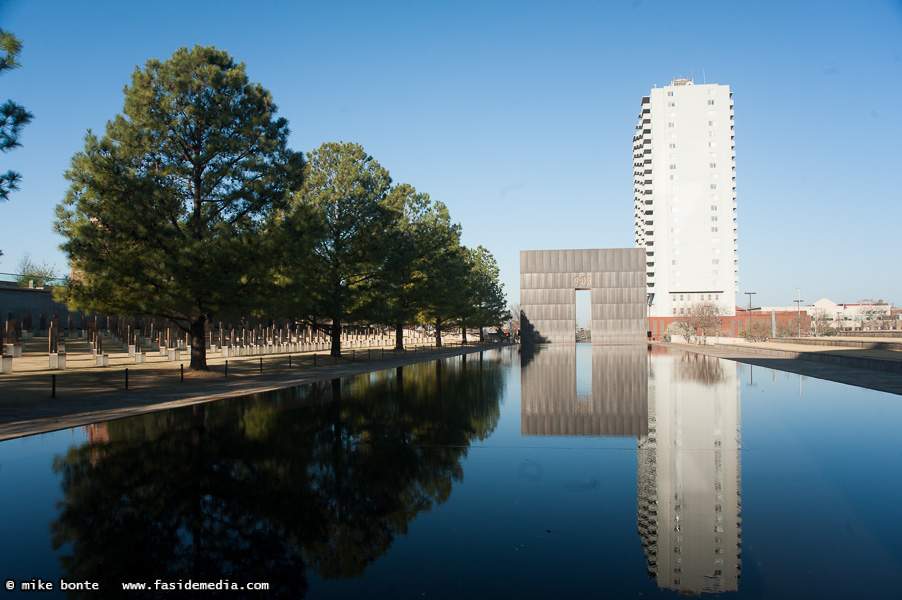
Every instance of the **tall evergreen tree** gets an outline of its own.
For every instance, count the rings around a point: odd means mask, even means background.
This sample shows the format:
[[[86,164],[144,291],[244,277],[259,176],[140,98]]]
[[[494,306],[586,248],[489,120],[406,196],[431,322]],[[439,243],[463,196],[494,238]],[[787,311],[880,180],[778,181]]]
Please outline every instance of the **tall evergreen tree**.
[[[466,306],[462,322],[464,326],[464,339],[466,335],[466,327],[478,327],[480,332],[480,341],[483,341],[484,329],[488,327],[497,327],[510,318],[510,314],[506,307],[506,298],[503,291],[503,285],[499,281],[499,270],[495,259],[487,249],[480,245],[475,249],[467,249],[467,258],[469,269],[467,280],[467,287],[469,294],[469,302]]]
[[[424,295],[428,288],[427,276],[429,264],[448,248],[458,246],[460,226],[451,223],[449,213],[445,205],[439,202],[432,202],[427,194],[417,192],[410,184],[401,184],[394,187],[383,203],[391,218],[391,226],[381,238],[386,247],[386,259],[375,290],[371,296],[372,316],[375,321],[392,324],[396,332],[396,349],[403,350],[403,327],[416,321],[424,306]]]
[[[268,272],[259,234],[266,215],[283,204],[291,190],[299,184],[303,156],[288,149],[288,121],[275,117],[276,108],[268,91],[247,79],[245,68],[224,51],[200,46],[178,49],[168,61],[151,60],[133,73],[131,85],[126,86],[124,112],[108,123],[102,139],[88,132],[84,151],[77,153],[66,176],[72,184],[65,199],[57,208],[57,230],[67,239],[62,245],[73,267],[73,279],[63,297],[73,308],[110,314],[148,314],[166,317],[191,334],[191,369],[206,369],[204,326],[212,314],[226,310],[249,310],[259,302],[257,283]]]
[[[19,140],[20,131],[33,119],[33,114],[12,100],[7,100],[0,108],[0,151],[7,152],[22,145]],[[0,29],[0,75],[5,71],[19,67],[18,56],[21,50],[21,43],[13,34]],[[5,173],[0,174],[0,201],[8,200],[9,193],[17,189],[21,177],[19,173],[10,170]]]
[[[388,172],[357,143],[324,143],[310,154],[304,168],[304,184],[301,191],[295,194],[292,201],[294,208],[285,218],[298,223],[297,230],[304,229],[295,211],[300,211],[307,223],[302,247],[298,247],[298,253],[313,252],[309,261],[298,261],[284,279],[305,286],[307,293],[296,297],[295,311],[317,327],[326,328],[331,334],[331,356],[341,357],[341,326],[365,314],[366,294],[371,288],[384,262],[385,245],[379,241],[388,223],[387,214],[381,204],[390,190],[391,180]]]
[[[7,152],[20,146],[19,135],[21,131],[33,118],[33,114],[12,100],[7,100],[0,108],[0,151]],[[21,42],[13,34],[0,29],[0,74],[11,69],[18,68],[20,65],[17,59],[21,49]],[[17,190],[21,177],[18,172],[9,170],[5,173],[0,173],[0,202],[8,200],[10,192]],[[0,249],[0,257],[4,253]]]
[[[433,326],[436,343],[436,347],[441,347],[443,331],[453,324],[458,324],[467,313],[471,302],[469,286],[470,265],[465,247],[456,244],[442,250],[423,266],[425,282],[422,298],[423,304],[420,316],[421,320]]]

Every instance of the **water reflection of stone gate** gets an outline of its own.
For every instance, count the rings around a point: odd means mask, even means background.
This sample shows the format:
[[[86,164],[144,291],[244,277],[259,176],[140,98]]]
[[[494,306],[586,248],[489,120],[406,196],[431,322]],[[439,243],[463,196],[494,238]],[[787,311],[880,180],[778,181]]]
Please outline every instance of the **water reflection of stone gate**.
[[[640,343],[646,341],[647,322],[646,307],[646,283],[645,250],[637,248],[624,249],[538,250],[520,252],[521,329],[526,341],[575,343],[576,323],[575,290],[590,290],[590,319],[591,339],[593,343]]]

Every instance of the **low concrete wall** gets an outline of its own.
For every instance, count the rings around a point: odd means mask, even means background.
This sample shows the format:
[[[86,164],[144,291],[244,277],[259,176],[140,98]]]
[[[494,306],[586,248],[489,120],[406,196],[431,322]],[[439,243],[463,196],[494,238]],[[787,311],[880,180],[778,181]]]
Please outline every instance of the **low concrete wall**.
[[[848,331],[838,332],[838,337],[863,337],[886,338],[902,338],[902,330],[882,330],[878,331]]]
[[[840,339],[832,337],[830,338],[774,338],[772,341],[818,346],[846,347],[851,348],[870,349],[893,350],[902,350],[902,340],[898,341],[872,341],[852,339]]]
[[[856,357],[826,353],[819,353],[797,352],[782,350],[748,347],[742,347],[742,352],[749,354],[756,354],[764,356],[829,364],[840,366],[869,369],[902,374],[902,360],[893,360],[869,357]],[[727,347],[718,345],[714,347]]]

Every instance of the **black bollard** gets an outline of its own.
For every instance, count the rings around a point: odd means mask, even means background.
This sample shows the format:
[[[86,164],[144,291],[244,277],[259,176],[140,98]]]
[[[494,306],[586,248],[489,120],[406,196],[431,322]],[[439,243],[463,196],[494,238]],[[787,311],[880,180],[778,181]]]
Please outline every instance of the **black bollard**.
[[[56,376],[54,373],[51,377],[52,381],[51,382],[51,398],[55,400],[56,388]]]
[[[263,371],[263,359],[264,358],[260,357],[259,370],[260,373],[264,372]]]
[[[129,388],[129,383],[128,368],[125,368],[125,390],[128,390]]]
[[[228,376],[228,361],[227,359],[225,360],[224,377],[227,378]]]
[[[182,362],[180,365],[180,382],[183,383],[184,381],[184,366]]]

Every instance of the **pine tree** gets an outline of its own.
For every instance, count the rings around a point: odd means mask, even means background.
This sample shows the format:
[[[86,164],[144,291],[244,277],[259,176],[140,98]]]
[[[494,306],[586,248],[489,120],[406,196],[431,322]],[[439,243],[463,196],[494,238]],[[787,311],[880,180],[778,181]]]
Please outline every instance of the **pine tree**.
[[[287,148],[289,130],[285,118],[275,118],[276,108],[268,91],[247,79],[245,68],[224,51],[200,46],[179,49],[165,63],[155,59],[135,71],[126,89],[124,111],[108,123],[102,139],[88,132],[84,151],[77,153],[66,176],[72,184],[65,199],[57,208],[57,230],[66,238],[61,247],[67,253],[74,271],[70,286],[60,294],[73,308],[109,314],[146,314],[167,317],[192,336],[191,368],[206,370],[205,325],[213,314],[226,310],[252,310],[260,303],[260,282],[270,274],[262,244],[261,228],[272,211],[282,206],[291,190],[299,185],[303,157]]]

